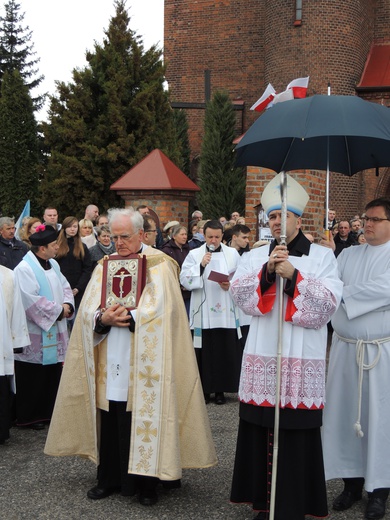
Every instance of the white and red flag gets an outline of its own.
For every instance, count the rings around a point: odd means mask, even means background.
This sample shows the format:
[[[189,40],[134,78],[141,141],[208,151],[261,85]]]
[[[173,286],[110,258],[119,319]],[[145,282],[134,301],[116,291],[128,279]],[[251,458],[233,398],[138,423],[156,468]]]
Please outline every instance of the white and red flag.
[[[272,85],[269,83],[262,96],[254,103],[250,109],[250,110],[254,110],[260,112],[266,108],[273,100],[275,96],[276,92]]]
[[[294,98],[305,98],[306,96],[309,81],[309,77],[304,77],[306,78],[299,78],[295,79],[289,83],[286,90],[287,90],[291,89],[293,92]]]
[[[277,103],[286,101],[294,99],[294,94],[292,89],[288,89],[283,92],[275,95],[272,105]]]

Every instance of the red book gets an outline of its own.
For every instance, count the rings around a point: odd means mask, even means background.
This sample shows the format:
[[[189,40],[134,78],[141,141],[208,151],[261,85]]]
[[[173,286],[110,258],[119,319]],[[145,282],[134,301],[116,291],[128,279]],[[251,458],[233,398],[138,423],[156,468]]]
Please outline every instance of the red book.
[[[105,256],[103,260],[103,273],[101,303],[101,310],[118,303],[129,310],[136,309],[146,282],[146,257],[136,254],[125,257],[116,254],[108,256]]]

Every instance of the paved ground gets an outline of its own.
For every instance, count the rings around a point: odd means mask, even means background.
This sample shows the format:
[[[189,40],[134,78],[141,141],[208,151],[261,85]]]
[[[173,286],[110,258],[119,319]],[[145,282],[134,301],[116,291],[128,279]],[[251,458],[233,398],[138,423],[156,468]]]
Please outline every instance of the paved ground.
[[[147,508],[140,505],[135,498],[126,498],[119,495],[112,495],[106,499],[93,502],[86,497],[86,491],[95,484],[95,467],[91,462],[74,457],[60,458],[49,457],[42,454],[47,431],[35,431],[12,428],[9,444],[0,446],[0,520],[80,520],[138,519],[147,520],[180,520],[184,519],[199,520],[250,520],[255,516],[249,506],[229,504],[229,494],[235,447],[238,418],[238,404],[235,395],[230,395],[227,404],[223,406],[217,406],[212,403],[208,405],[208,409],[219,460],[217,467],[205,470],[186,470],[183,475],[182,488],[167,492],[159,488],[160,499],[157,505]],[[331,513],[328,520],[356,520],[364,518],[365,499],[346,513]],[[329,505],[342,488],[342,481],[331,481],[328,486]],[[390,509],[385,518],[390,519]]]

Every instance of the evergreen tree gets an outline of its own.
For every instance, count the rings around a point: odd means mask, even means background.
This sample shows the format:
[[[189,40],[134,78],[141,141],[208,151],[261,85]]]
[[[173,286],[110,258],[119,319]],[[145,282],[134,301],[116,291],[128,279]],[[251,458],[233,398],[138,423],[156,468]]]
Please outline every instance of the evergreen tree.
[[[243,212],[245,205],[245,175],[243,169],[235,167],[235,155],[233,151],[233,140],[235,136],[235,116],[233,106],[226,92],[216,92],[211,101],[207,103],[204,126],[204,135],[202,144],[199,171],[198,184],[201,189],[197,196],[198,205],[206,218],[217,218],[222,215],[229,215],[234,211]]]
[[[102,45],[95,44],[94,51],[86,54],[88,64],[83,70],[73,70],[73,80],[70,84],[57,83],[57,96],[52,97],[48,123],[42,124],[47,146],[50,152],[41,190],[43,204],[54,204],[62,215],[78,213],[89,203],[97,204],[101,211],[121,203],[115,193],[110,191],[110,185],[155,148],[159,148],[175,162],[179,162],[180,156],[176,145],[172,111],[167,94],[163,88],[165,70],[161,58],[161,51],[154,46],[145,52],[141,40],[129,27],[130,18],[127,13],[124,0],[119,0],[114,3],[117,12],[111,20]]]
[[[37,54],[33,49],[32,38],[32,34],[28,26],[24,27],[22,25],[25,15],[19,13],[20,5],[13,0],[9,0],[5,5],[5,17],[0,17],[0,83],[6,71],[11,72],[18,70],[25,84],[29,88],[30,92],[40,84],[44,78],[42,75],[38,76],[38,70],[37,65],[41,59],[33,57]],[[37,110],[43,105],[45,95],[33,97],[34,109]]]
[[[189,138],[188,133],[189,127],[187,118],[185,110],[174,110],[173,114],[174,118],[174,123],[176,135],[176,141],[180,151],[180,163],[176,165],[192,180],[195,181],[194,177],[191,171],[191,163],[190,154],[191,154]]]
[[[17,69],[12,72],[5,72],[2,80],[0,102],[0,183],[2,187],[0,191],[0,207],[3,215],[14,216],[18,217],[25,203],[29,198],[34,208],[37,191],[38,179],[38,165],[39,159],[37,133],[37,126],[34,116],[33,104],[27,87],[24,83]]]

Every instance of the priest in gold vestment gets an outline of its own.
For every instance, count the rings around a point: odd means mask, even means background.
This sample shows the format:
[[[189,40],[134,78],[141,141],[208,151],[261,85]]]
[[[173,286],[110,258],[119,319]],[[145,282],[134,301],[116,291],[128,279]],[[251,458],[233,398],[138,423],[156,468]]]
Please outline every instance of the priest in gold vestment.
[[[103,265],[97,265],[82,301],[70,341],[54,412],[44,452],[55,456],[76,455],[87,457],[98,465],[97,485],[87,492],[89,499],[102,499],[115,492],[130,496],[138,493],[140,504],[151,505],[157,502],[156,487],[160,480],[166,487],[179,485],[182,468],[206,468],[216,464],[216,457],[186,314],[180,291],[177,264],[166,255],[142,243],[143,231],[143,217],[130,208],[110,210],[109,214],[112,237],[118,254],[123,257],[135,254],[146,255],[146,282],[136,310],[130,312],[119,303],[100,310]]]

